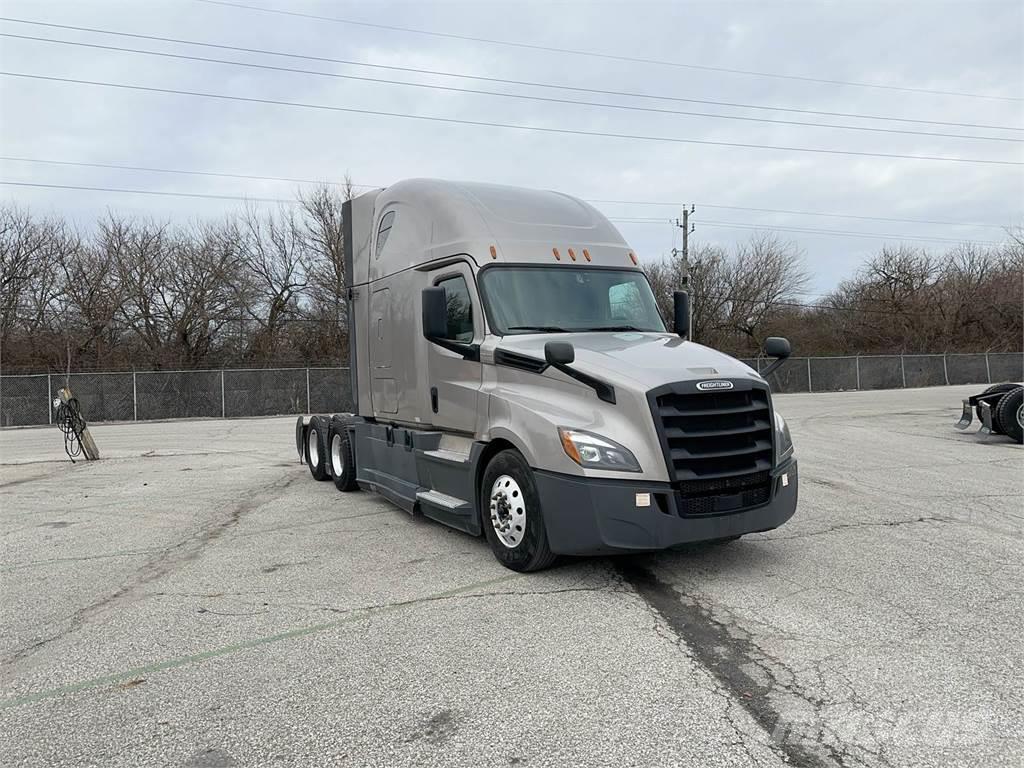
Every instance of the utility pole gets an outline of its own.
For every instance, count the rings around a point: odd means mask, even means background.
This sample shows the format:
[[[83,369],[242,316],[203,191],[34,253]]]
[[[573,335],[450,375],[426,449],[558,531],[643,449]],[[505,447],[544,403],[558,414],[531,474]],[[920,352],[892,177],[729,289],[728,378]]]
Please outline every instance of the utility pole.
[[[690,217],[695,211],[695,206],[691,203],[688,207],[683,205],[681,221],[678,217],[675,223],[682,231],[682,249],[672,249],[673,256],[681,256],[683,269],[682,290],[689,292],[689,274],[690,270],[688,240],[688,235],[694,231],[695,227],[690,221]],[[692,340],[692,312],[691,312],[687,334],[687,338]]]

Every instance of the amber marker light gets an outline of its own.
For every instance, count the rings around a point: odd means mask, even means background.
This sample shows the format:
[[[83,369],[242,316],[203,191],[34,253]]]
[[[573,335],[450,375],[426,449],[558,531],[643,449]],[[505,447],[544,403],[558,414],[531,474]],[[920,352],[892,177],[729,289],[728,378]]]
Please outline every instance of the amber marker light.
[[[576,463],[582,465],[582,461],[577,448],[570,436],[570,430],[559,429],[558,431],[564,452]]]
[[[591,262],[591,256],[588,249],[583,249],[583,254],[587,262]]]
[[[492,259],[496,259],[497,257],[497,253],[495,245],[491,245],[489,251],[490,249],[490,254]]]
[[[629,252],[629,257],[633,264],[636,265],[638,264],[638,260],[636,256],[633,252]]]
[[[552,248],[552,252],[556,260],[560,261],[561,257],[558,249],[556,248]]]
[[[571,260],[574,262],[576,261],[576,255],[573,249],[569,247],[568,252],[568,254]]]

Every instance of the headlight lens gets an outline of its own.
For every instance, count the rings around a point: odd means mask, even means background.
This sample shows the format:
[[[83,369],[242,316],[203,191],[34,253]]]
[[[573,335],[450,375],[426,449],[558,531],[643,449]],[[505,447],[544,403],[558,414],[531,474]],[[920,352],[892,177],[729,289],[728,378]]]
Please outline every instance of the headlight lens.
[[[774,415],[775,419],[775,425],[777,452],[777,464],[781,464],[792,456],[794,452],[794,448],[789,429],[787,424],[783,417],[776,412]]]
[[[570,458],[582,467],[594,469],[640,472],[641,468],[635,457],[628,449],[609,439],[593,433],[559,426],[558,431],[563,449]]]

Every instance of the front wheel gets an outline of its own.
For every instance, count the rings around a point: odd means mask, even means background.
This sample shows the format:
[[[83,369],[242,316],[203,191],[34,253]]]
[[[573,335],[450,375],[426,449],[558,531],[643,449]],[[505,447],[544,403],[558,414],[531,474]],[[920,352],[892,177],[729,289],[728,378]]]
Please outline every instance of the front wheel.
[[[549,548],[541,505],[534,481],[532,470],[520,454],[513,450],[506,450],[494,455],[483,474],[480,492],[483,528],[489,544],[496,558],[506,567],[515,571],[526,572],[541,570],[550,566],[557,557]]]

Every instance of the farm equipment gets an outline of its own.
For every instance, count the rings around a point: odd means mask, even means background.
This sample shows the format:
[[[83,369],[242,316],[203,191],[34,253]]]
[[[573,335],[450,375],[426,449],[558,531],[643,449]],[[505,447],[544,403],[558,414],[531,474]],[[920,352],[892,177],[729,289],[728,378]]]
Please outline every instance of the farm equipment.
[[[1020,444],[1024,441],[1024,385],[1020,383],[998,383],[990,386],[979,394],[964,399],[962,416],[955,426],[959,429],[967,429],[971,424],[975,413],[981,423],[980,432],[987,434],[1004,434]]]

